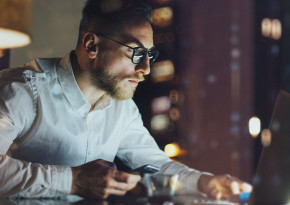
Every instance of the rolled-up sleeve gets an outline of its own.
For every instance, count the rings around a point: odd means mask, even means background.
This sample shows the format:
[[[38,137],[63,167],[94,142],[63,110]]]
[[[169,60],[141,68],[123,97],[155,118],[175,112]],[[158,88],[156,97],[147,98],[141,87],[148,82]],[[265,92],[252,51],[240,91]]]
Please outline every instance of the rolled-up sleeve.
[[[21,76],[13,76],[13,82],[9,80],[9,74],[5,80],[1,80],[0,85],[0,90],[1,94],[0,99],[0,197],[61,197],[70,193],[72,181],[72,173],[71,168],[67,166],[45,165],[19,160],[9,156],[9,152],[13,145],[17,146],[17,143],[12,144],[16,140],[22,140],[21,135],[30,129],[35,117],[35,106],[34,99],[37,97],[31,88],[33,87]],[[39,153],[30,153],[36,155]]]
[[[62,166],[43,165],[35,163],[31,163],[19,160],[14,159],[6,155],[2,155],[0,158],[0,197],[23,197],[27,198],[32,197],[62,197],[67,195],[70,193],[72,178],[72,172],[70,167]]]

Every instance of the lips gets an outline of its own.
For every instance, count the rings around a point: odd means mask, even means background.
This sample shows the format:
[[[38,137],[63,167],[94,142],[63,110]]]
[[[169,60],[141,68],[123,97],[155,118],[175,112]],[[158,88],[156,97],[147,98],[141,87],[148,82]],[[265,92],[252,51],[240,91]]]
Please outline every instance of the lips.
[[[134,83],[134,84],[138,85],[139,81],[137,80],[129,80],[130,83]]]

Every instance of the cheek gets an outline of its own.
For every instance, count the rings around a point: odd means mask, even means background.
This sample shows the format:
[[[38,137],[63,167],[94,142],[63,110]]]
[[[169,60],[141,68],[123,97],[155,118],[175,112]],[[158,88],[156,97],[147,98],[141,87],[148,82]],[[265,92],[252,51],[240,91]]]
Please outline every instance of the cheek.
[[[131,61],[131,60],[126,57],[127,58],[115,58],[115,60],[110,64],[109,68],[112,74],[117,75],[121,76],[120,77],[134,74],[135,68],[134,64]]]

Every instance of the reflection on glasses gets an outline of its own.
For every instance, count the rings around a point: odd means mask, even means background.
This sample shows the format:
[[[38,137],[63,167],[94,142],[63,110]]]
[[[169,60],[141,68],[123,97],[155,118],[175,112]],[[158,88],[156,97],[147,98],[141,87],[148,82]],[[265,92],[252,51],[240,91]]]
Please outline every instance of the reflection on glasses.
[[[145,59],[147,54],[148,54],[150,63],[150,66],[156,60],[159,54],[159,51],[155,50],[152,50],[148,51],[145,47],[139,46],[141,47],[132,47],[127,45],[123,43],[113,39],[106,35],[102,33],[95,33],[95,34],[103,37],[115,42],[119,44],[127,47],[133,50],[133,53],[131,59],[133,64],[141,64],[144,60]]]

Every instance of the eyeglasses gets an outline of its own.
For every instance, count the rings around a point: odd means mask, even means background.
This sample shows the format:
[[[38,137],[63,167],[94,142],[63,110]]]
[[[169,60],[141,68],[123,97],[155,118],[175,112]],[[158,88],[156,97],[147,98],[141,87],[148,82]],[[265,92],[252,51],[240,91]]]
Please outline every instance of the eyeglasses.
[[[127,47],[133,50],[133,53],[131,59],[133,64],[141,64],[144,60],[145,59],[147,54],[148,54],[150,63],[151,66],[155,60],[156,60],[159,55],[159,51],[155,50],[148,51],[145,47],[132,47],[127,45],[123,43],[113,39],[106,35],[101,33],[96,33],[94,34],[99,35],[110,40],[115,42],[119,44]]]

